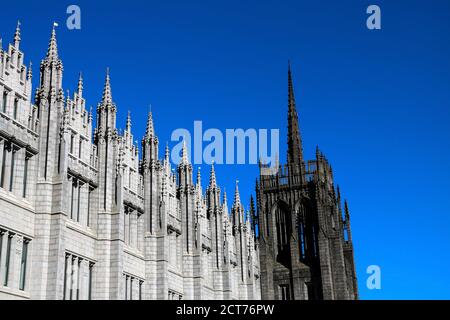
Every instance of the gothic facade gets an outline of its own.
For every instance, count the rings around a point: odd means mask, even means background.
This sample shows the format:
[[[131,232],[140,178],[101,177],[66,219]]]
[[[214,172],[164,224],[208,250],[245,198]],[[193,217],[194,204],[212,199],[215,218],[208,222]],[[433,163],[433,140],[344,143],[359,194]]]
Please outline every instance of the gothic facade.
[[[102,98],[96,109],[96,125],[93,129],[93,112],[86,109],[81,75],[73,96],[65,95],[63,88],[63,65],[58,53],[55,27],[52,31],[47,53],[40,65],[39,85],[32,100],[32,68],[24,66],[24,55],[20,48],[21,38],[19,25],[12,43],[4,50],[0,44],[0,299],[260,299],[259,251],[252,224],[244,213],[237,185],[230,214],[225,194],[221,194],[212,165],[209,184],[204,193],[199,172],[196,180],[184,146],[181,161],[173,172],[167,147],[164,158],[159,159],[159,143],[150,112],[145,135],[142,139],[141,156],[133,138],[130,115],[121,134],[115,125],[117,108],[112,97],[109,71],[106,76]]]
[[[339,187],[335,188],[331,166],[323,153],[316,149],[316,159],[305,161],[303,157],[302,143],[299,126],[290,66],[288,76],[288,141],[287,164],[275,166],[275,169],[260,164],[260,178],[257,182],[257,203],[262,299],[298,300],[315,299],[358,299],[358,294],[348,206],[346,201],[342,212]]]

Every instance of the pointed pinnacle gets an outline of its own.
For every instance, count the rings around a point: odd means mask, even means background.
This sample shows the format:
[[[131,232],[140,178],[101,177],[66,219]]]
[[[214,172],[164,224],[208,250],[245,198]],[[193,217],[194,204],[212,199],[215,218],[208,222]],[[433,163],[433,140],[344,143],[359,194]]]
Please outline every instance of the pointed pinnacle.
[[[186,145],[186,142],[184,138],[183,140],[182,153],[182,157],[181,162],[182,164],[186,164],[190,163],[188,161],[188,157],[187,153],[188,153]]]
[[[56,31],[55,29],[57,25],[56,23],[53,23],[52,31],[51,33],[51,37],[49,43],[47,54],[47,58],[49,58],[49,60],[53,60],[58,58],[58,53],[56,37]]]
[[[82,73],[81,70],[79,74],[78,87],[77,86],[78,91],[77,92],[79,96],[82,96],[83,88],[83,80]]]
[[[129,109],[128,111],[126,123],[126,130],[129,131],[130,131],[131,127],[131,113]]]
[[[21,39],[20,32],[20,26],[21,24],[19,20],[17,21],[17,25],[14,37],[14,42],[16,46],[20,41]]]
[[[109,71],[109,67],[108,66],[106,73],[105,81],[102,99],[102,103],[105,105],[109,105],[112,104],[112,95],[111,88]]]
[[[210,187],[216,187],[216,178],[214,166],[214,160],[211,165],[210,180],[210,184],[209,182]]]
[[[148,114],[147,124],[146,129],[145,137],[148,138],[150,138],[154,136],[154,129],[152,113],[151,110]]]
[[[233,206],[239,206],[241,205],[239,189],[238,186],[239,180],[236,180],[235,194],[234,198],[234,202]]]

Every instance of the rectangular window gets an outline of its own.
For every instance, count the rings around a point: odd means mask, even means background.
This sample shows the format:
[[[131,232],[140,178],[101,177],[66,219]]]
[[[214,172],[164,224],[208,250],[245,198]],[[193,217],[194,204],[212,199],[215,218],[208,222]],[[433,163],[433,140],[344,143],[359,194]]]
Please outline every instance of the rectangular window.
[[[2,165],[1,172],[0,183],[0,187],[4,188],[5,176],[6,164],[7,147],[6,142],[4,142],[4,145],[2,157]]]
[[[66,300],[67,281],[67,272],[69,257],[67,254],[65,260],[64,272],[64,276],[63,293],[63,300]]]
[[[75,221],[79,222],[80,220],[80,203],[81,189],[81,185],[79,184],[78,183],[77,190],[78,188],[77,193],[77,220]]]
[[[23,244],[21,261],[20,278],[20,282],[19,289],[23,291],[25,289],[26,277],[27,258],[28,252],[28,242],[30,242],[26,239],[24,239]]]
[[[88,300],[92,300],[92,281],[93,269],[93,265],[91,262],[89,265],[89,271],[88,278],[89,276],[88,283]]]
[[[69,181],[71,184],[71,194],[70,201],[71,205],[70,210],[70,218],[73,219],[74,209],[74,198],[75,188],[75,184],[73,180],[74,179],[69,179]]]
[[[2,112],[5,113],[6,113],[7,106],[7,102],[8,92],[6,91],[5,90],[3,94],[2,105]]]
[[[14,178],[15,156],[17,149],[16,151],[13,147],[12,149],[11,156],[11,167],[10,176],[9,191],[11,192],[13,188]]]
[[[13,117],[13,119],[17,120],[15,119],[17,119],[18,109],[18,104],[19,100],[17,98],[15,99],[14,100]]]
[[[22,194],[23,198],[25,198],[27,194],[27,180],[28,174],[29,158],[26,154],[25,156],[24,167],[23,185],[23,190]]]
[[[289,285],[281,285],[279,286],[280,290],[280,300],[290,300],[290,294]]]
[[[8,235],[7,238],[7,244],[5,261],[4,269],[5,267],[4,276],[3,286],[8,286],[9,274],[10,257],[11,253],[11,249],[12,235]]]
[[[143,281],[139,281],[139,300],[142,300],[142,289]]]
[[[88,187],[87,204],[87,226],[90,226],[90,213],[91,197],[91,193],[93,189],[89,186]]]
[[[77,268],[77,287],[76,296],[76,300],[79,300],[80,294],[80,284],[81,286],[80,275],[81,263],[81,259],[78,259]]]
[[[69,285],[70,285],[69,289],[70,295],[69,294],[70,299],[68,300],[73,300],[73,295],[74,277],[74,273],[75,259],[72,255],[71,260],[71,266],[70,281]]]
[[[130,300],[133,300],[133,279],[134,281],[133,277],[131,277],[130,282]]]
[[[81,158],[82,154],[82,142],[83,142],[81,137],[80,136],[79,143],[79,153],[78,157]]]
[[[125,300],[128,300],[128,278],[130,277],[126,276],[125,277]]]
[[[70,153],[73,154],[74,142],[74,136],[72,133],[70,143]]]

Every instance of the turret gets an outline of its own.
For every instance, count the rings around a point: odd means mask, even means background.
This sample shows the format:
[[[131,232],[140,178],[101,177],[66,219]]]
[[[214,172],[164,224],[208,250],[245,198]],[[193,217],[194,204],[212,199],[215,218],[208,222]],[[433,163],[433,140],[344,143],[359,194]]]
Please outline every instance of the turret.
[[[143,159],[146,164],[149,165],[153,162],[156,162],[158,159],[158,146],[159,142],[157,137],[155,133],[153,121],[152,112],[149,112],[148,115],[145,135],[142,140]]]

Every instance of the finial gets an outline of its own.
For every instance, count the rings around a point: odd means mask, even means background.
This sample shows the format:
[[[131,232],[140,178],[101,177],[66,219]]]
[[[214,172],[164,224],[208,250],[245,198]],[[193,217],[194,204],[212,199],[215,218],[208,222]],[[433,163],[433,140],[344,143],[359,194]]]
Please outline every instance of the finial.
[[[216,178],[214,165],[214,161],[213,160],[211,164],[210,181],[210,187],[215,187],[216,185]]]
[[[27,79],[30,80],[32,79],[32,62],[30,61],[27,74]],[[1,43],[0,46],[1,48]]]
[[[21,39],[20,34],[20,28],[21,24],[19,20],[17,21],[17,25],[14,37],[14,46],[17,48],[19,44]]]
[[[199,166],[197,170],[197,185],[201,190],[201,167]]]
[[[53,22],[52,30],[47,53],[47,58],[51,61],[55,60],[58,58],[58,54],[56,36],[56,32],[55,28],[59,25],[57,24],[59,23]]]
[[[154,136],[154,127],[153,122],[152,113],[153,112],[149,111],[148,116],[146,129],[145,138],[148,139]]]
[[[344,209],[346,220],[347,221],[348,221],[350,217],[348,205],[346,198],[344,201]]]
[[[83,80],[82,73],[80,70],[79,75],[78,86],[77,90],[78,96],[82,97],[83,87]]]
[[[236,180],[235,189],[234,205],[232,206],[240,206],[241,202],[240,201],[240,195],[238,186],[239,180]]]
[[[223,204],[226,205],[227,203],[227,197],[226,190],[224,187],[223,198]]]
[[[166,142],[165,155],[165,160],[168,164],[169,160],[170,151],[169,147],[168,142]]]
[[[109,67],[106,68],[106,73],[104,89],[102,99],[102,103],[105,105],[112,104],[112,96],[110,80]]]
[[[131,113],[129,109],[128,111],[126,123],[126,131],[130,131],[131,127]]]
[[[186,140],[184,136],[183,141],[182,152],[182,156],[181,163],[184,164],[188,164],[188,157],[187,153],[188,153],[186,145]]]

